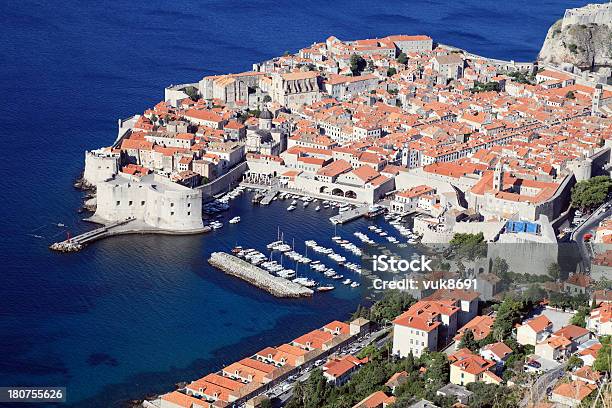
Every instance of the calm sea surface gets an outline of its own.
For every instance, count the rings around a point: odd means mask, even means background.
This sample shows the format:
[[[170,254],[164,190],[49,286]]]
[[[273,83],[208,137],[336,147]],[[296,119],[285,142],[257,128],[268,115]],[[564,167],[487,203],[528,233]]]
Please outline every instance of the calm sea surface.
[[[483,55],[516,60],[534,60],[549,26],[562,15],[564,8],[584,5],[587,1],[443,1],[439,0],[389,1],[174,1],[64,2],[7,0],[0,5],[1,162],[0,319],[0,385],[66,385],[72,406],[109,407],[128,399],[168,390],[178,381],[191,379],[268,345],[283,342],[334,318],[345,319],[358,303],[361,291],[344,287],[311,300],[281,301],[210,268],[206,263],[209,252],[240,244],[264,249],[264,244],[275,239],[279,227],[302,253],[304,239],[315,239],[330,246],[333,229],[326,216],[309,208],[286,213],[286,203],[274,202],[270,207],[253,208],[246,196],[234,202],[225,219],[240,213],[243,221],[207,235],[191,237],[127,236],[97,242],[79,254],[58,255],[47,250],[48,243],[90,227],[76,214],[83,195],[71,185],[82,169],[84,150],[109,144],[116,135],[116,119],[137,113],[161,100],[166,84],[197,81],[205,75],[248,70],[251,64],[334,36],[344,39],[364,38],[397,33],[426,33],[437,41],[462,47]],[[346,237],[368,224],[362,220],[338,229]]]

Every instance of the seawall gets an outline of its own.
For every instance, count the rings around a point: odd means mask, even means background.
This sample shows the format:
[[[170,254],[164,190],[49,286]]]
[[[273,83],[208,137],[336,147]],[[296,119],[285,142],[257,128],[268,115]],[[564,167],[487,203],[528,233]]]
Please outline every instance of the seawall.
[[[277,297],[295,298],[312,296],[314,292],[312,290],[280,277],[273,275],[266,271],[234,256],[221,252],[213,252],[208,261],[211,265],[230,275],[240,278],[264,290]]]

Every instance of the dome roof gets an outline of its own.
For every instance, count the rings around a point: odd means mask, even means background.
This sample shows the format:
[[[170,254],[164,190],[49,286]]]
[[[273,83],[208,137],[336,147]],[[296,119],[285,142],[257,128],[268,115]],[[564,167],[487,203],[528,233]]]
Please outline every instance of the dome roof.
[[[264,108],[261,112],[259,116],[259,119],[263,119],[272,120],[273,118],[273,114],[266,108]]]

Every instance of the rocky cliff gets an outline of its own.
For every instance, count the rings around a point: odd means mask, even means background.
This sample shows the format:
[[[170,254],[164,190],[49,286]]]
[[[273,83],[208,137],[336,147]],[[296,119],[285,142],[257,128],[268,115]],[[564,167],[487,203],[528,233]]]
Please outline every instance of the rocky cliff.
[[[558,65],[571,64],[582,69],[593,70],[600,67],[612,66],[612,24],[598,24],[594,23],[582,24],[564,24],[563,19],[559,19],[549,30],[539,55],[538,60]]]

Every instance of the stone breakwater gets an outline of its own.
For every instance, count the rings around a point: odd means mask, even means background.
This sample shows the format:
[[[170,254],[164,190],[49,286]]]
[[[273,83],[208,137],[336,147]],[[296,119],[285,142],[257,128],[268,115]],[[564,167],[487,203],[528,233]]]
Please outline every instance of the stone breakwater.
[[[264,290],[277,297],[295,298],[313,296],[313,291],[298,284],[277,276],[275,276],[264,270],[234,256],[221,252],[213,252],[208,261],[211,265],[230,275],[240,278]]]

